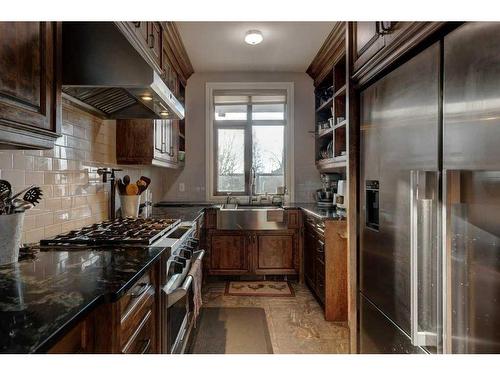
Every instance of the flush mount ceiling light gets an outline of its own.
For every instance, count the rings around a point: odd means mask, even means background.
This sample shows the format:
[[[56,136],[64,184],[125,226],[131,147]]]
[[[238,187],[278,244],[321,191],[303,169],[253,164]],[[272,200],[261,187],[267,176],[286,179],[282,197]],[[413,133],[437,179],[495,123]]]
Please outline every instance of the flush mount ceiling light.
[[[141,97],[144,101],[150,101],[154,99],[151,97],[151,96],[145,95]]]
[[[165,110],[162,111],[161,110],[159,114],[162,116],[168,116],[169,114],[169,112]]]
[[[245,39],[244,39],[247,44],[252,45],[256,45],[262,42],[263,40],[263,36],[261,31],[257,30],[250,30],[246,32]]]

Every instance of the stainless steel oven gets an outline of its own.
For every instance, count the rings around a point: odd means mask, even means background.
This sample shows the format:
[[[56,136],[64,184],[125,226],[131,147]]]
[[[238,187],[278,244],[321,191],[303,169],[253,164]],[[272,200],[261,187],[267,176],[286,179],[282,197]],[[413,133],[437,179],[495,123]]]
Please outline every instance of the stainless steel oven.
[[[166,281],[162,289],[162,296],[164,312],[164,329],[163,352],[167,354],[181,354],[185,351],[194,322],[193,306],[194,308],[193,279],[189,272],[195,261],[204,259],[205,250],[198,250],[198,242],[194,237],[194,227],[179,227],[176,233],[172,233],[173,236],[178,235],[179,239],[172,249],[171,254],[166,263]]]

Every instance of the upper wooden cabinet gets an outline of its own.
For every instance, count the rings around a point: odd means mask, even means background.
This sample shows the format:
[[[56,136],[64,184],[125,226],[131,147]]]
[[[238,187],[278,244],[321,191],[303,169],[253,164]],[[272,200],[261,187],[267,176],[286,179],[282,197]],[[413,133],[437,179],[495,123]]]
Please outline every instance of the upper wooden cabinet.
[[[188,78],[193,72],[192,66],[177,29],[173,22],[167,22],[136,21],[132,22],[116,22],[118,27],[132,44],[152,67],[160,74],[167,85],[172,92],[177,95],[179,90],[179,82],[185,86]]]
[[[359,85],[364,85],[378,75],[385,69],[393,64],[406,53],[412,50],[439,30],[447,23],[443,22],[407,22],[378,21],[374,22],[349,22],[348,30],[351,47],[349,52],[351,56],[352,66],[352,74],[351,78]]]
[[[178,159],[178,132],[179,120],[159,120],[135,119],[133,120],[117,120],[116,131],[116,152],[118,164],[141,165],[154,165],[163,167],[176,168],[179,166]]]
[[[381,28],[381,22],[376,21],[374,22],[354,22],[353,37],[353,52],[354,70],[356,70],[365,63],[384,47],[385,41],[384,34]]]
[[[62,110],[61,95],[61,23],[55,22],[0,22],[0,148],[52,148],[55,139],[59,136]]]

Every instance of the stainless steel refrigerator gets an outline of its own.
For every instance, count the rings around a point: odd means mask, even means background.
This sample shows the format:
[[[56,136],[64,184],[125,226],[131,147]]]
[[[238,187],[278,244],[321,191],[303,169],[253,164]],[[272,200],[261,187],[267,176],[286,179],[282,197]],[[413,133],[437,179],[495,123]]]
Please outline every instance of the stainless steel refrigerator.
[[[500,23],[477,23],[463,24],[361,92],[360,222],[359,307],[359,352],[364,353],[500,353]]]

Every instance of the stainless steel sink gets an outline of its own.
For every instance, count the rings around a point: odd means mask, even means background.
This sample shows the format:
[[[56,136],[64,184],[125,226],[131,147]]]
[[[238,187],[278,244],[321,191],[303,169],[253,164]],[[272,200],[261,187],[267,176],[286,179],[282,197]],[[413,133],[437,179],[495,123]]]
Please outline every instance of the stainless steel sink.
[[[226,230],[267,230],[286,229],[287,226],[284,209],[273,206],[272,207],[260,206],[238,206],[235,208],[220,208],[217,212],[217,229]]]

